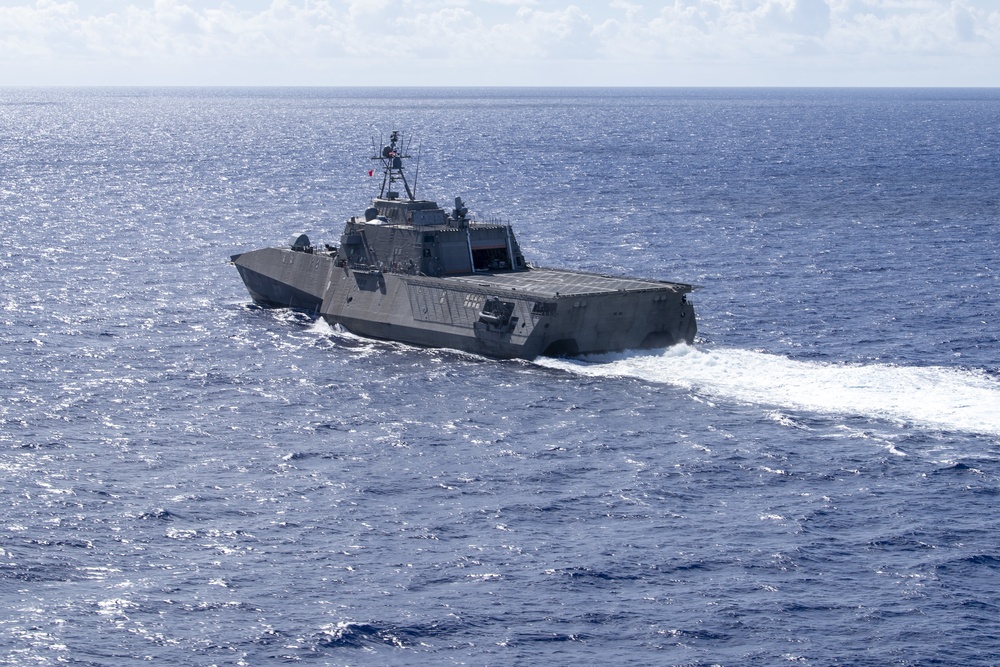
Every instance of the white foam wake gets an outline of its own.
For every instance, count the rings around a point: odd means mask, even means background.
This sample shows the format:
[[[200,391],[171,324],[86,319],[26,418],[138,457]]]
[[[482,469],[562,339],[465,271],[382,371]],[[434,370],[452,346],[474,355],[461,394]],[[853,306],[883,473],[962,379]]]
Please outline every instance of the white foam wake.
[[[590,376],[629,377],[681,387],[714,398],[823,413],[860,415],[941,429],[1000,435],[1000,382],[981,372],[936,366],[913,367],[878,364],[836,364],[793,360],[778,355],[735,349],[700,350],[683,345],[652,353],[630,353],[592,356],[583,360],[538,359],[540,365]]]

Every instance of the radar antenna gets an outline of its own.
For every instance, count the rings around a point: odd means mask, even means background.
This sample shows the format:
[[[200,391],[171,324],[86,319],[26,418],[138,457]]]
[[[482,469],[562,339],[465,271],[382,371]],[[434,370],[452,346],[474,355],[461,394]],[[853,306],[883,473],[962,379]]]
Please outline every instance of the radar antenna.
[[[394,130],[390,136],[390,142],[381,149],[381,154],[372,155],[371,159],[381,161],[383,166],[383,180],[379,198],[391,199],[399,199],[399,192],[394,188],[394,184],[401,182],[409,200],[415,200],[415,196],[403,172],[403,159],[408,159],[412,156],[407,154],[399,132]]]

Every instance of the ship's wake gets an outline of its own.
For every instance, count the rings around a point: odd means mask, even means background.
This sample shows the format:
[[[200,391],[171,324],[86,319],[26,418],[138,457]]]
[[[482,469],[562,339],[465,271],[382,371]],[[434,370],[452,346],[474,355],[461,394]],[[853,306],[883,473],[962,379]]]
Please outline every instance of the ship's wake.
[[[794,360],[774,354],[735,349],[702,350],[682,345],[660,351],[597,355],[579,359],[538,359],[539,365],[588,376],[627,377],[684,388],[706,398],[830,414],[863,416],[938,429],[1000,435],[1000,382],[983,372],[938,366],[914,367],[879,364],[840,364]]]

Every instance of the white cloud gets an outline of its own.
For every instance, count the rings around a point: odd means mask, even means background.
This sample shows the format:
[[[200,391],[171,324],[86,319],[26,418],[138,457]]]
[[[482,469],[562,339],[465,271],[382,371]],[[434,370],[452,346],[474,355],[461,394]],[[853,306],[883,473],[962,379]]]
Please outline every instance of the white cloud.
[[[1000,86],[1000,7],[992,0],[693,0],[588,2],[491,0],[256,0],[241,3],[203,0],[99,0],[88,3],[58,0],[0,1],[0,84],[45,83],[148,83],[147,78],[171,71],[168,83],[269,83],[372,84],[371,75],[404,58],[416,84],[510,83],[687,84],[727,85],[736,82],[775,84],[831,83],[842,85],[876,83],[881,70],[884,84],[909,67],[907,85],[961,83]],[[964,79],[948,80],[949,67],[963,72]]]

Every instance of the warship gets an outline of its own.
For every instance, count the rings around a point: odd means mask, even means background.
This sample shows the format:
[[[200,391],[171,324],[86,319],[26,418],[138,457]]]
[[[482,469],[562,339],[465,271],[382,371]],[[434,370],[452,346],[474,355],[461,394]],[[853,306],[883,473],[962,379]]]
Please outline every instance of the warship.
[[[286,246],[254,250],[230,256],[254,302],[262,306],[302,309],[356,335],[428,347],[451,348],[490,357],[532,359],[538,356],[570,356],[634,349],[658,348],[693,342],[696,332],[695,311],[688,297],[695,285],[532,266],[525,260],[510,224],[475,221],[459,196],[450,211],[416,196],[416,174],[412,188],[405,174],[408,145],[395,130],[387,142],[373,143],[373,159],[382,176],[380,191],[362,215],[349,218],[337,243],[317,247],[302,233]]]

